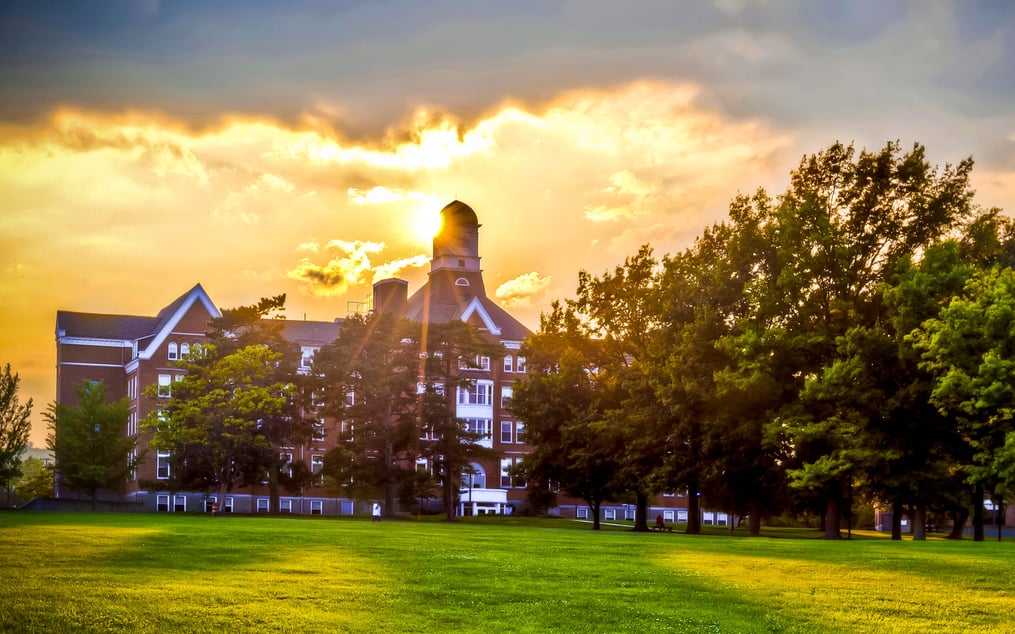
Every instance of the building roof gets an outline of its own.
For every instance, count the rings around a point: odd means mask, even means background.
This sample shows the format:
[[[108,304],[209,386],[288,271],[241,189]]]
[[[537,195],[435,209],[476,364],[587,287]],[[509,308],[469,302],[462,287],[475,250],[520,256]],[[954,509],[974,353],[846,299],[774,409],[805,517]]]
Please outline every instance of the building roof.
[[[337,319],[333,321],[301,321],[279,320],[283,322],[283,336],[288,340],[303,345],[320,346],[334,341],[337,337],[344,320]]]
[[[444,226],[479,226],[478,217],[474,210],[468,205],[458,200],[454,200],[443,208],[440,213],[443,220]]]

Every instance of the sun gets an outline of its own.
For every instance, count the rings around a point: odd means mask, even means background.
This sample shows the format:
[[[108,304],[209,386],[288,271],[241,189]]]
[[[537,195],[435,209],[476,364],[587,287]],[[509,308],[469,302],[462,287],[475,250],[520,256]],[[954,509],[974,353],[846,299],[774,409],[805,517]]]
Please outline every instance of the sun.
[[[413,216],[413,227],[416,237],[424,243],[430,243],[441,229],[442,219],[440,213],[430,206],[417,208]]]

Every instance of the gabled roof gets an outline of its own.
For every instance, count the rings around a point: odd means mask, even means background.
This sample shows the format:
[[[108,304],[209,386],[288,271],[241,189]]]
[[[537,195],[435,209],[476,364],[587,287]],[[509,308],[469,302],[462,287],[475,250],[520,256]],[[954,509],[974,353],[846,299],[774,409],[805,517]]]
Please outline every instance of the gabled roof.
[[[211,317],[216,318],[221,316],[220,312],[215,306],[201,285],[197,284],[186,293],[179,297],[161,311],[156,318],[158,322],[153,332],[154,336],[146,347],[138,352],[138,357],[144,359],[150,358],[196,302],[200,302]]]
[[[57,312],[56,333],[58,338],[75,338],[113,340],[126,343],[147,339],[151,339],[143,349],[139,351],[139,357],[149,358],[179,322],[196,303],[200,303],[211,317],[217,317],[221,314],[211,301],[201,285],[197,284],[160,311],[155,317],[124,315],[115,315],[61,311]]]
[[[427,294],[431,292],[432,286],[429,281],[408,299],[406,313],[408,319],[418,322],[442,323],[457,319],[468,322],[472,317],[477,317],[483,322],[483,328],[501,340],[522,341],[532,334],[530,330],[484,294],[480,295],[460,293],[450,300],[446,295],[442,299],[432,298],[427,302]]]

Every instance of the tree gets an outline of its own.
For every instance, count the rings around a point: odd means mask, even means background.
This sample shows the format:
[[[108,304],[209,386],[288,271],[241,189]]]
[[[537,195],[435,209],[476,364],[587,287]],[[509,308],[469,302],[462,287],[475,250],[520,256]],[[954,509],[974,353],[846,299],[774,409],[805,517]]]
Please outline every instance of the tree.
[[[10,484],[21,474],[21,457],[27,447],[31,426],[30,418],[33,402],[30,398],[24,405],[20,404],[17,393],[20,379],[18,373],[12,373],[10,364],[6,364],[0,376],[0,480],[3,484],[7,498],[5,506],[10,505]]]
[[[133,454],[137,438],[126,434],[130,405],[126,398],[107,403],[105,383],[86,380],[74,387],[78,402],[77,406],[53,403],[44,415],[48,422],[47,447],[55,453],[56,467],[56,481],[60,487],[87,494],[96,508],[100,490],[116,490],[127,482],[136,465],[137,458]]]
[[[262,345],[249,345],[223,357],[213,344],[200,347],[181,363],[188,373],[172,384],[172,393],[144,422],[144,427],[155,432],[150,446],[171,451],[171,477],[177,484],[198,489],[217,488],[220,502],[234,486],[262,481],[266,472],[265,455],[276,448],[267,432],[265,421],[280,417],[291,401],[296,388],[294,384],[279,381],[277,371],[281,355]]]
[[[569,495],[582,499],[588,504],[593,517],[593,530],[600,530],[600,504],[620,491],[619,473],[622,467],[623,436],[608,420],[608,412],[619,407],[615,383],[605,378],[603,346],[586,335],[573,311],[554,302],[551,312],[542,316],[540,331],[523,343],[522,354],[527,358],[528,372],[525,379],[516,383],[509,408],[513,415],[525,420],[527,441],[534,450],[521,461],[521,476],[540,492],[557,486]]]
[[[936,317],[925,322],[913,335],[917,349],[921,351],[924,367],[934,374],[935,381],[930,400],[943,414],[956,416],[962,434],[972,451],[971,462],[966,466],[967,480],[981,491],[989,492],[994,502],[1001,506],[1008,491],[1007,437],[1015,431],[1015,286],[1015,272],[1010,268],[993,267],[976,273],[966,283],[961,296],[955,297]],[[982,493],[974,497],[974,540],[983,540]]]
[[[14,483],[14,493],[25,502],[40,497],[53,497],[53,475],[52,470],[47,468],[44,462],[37,458],[29,456],[22,463],[22,476]]]
[[[262,298],[255,304],[223,310],[221,316],[212,320],[207,335],[220,357],[229,356],[246,347],[259,346],[269,349],[279,357],[266,370],[273,375],[263,380],[270,383],[289,385],[283,406],[273,413],[263,412],[259,422],[259,432],[266,442],[253,445],[241,454],[242,462],[237,464],[251,474],[252,481],[259,483],[261,474],[266,473],[269,492],[269,506],[274,513],[279,511],[280,487],[284,485],[292,493],[318,475],[310,472],[302,462],[290,463],[281,449],[300,444],[310,437],[317,422],[308,415],[314,412],[312,378],[298,373],[301,354],[299,346],[287,340],[284,334],[285,322],[283,314],[286,296],[282,294],[274,297]]]
[[[885,317],[880,285],[902,259],[917,253],[940,240],[970,214],[972,192],[968,185],[971,158],[939,171],[926,163],[924,147],[917,145],[903,154],[898,143],[888,143],[880,152],[856,151],[838,143],[817,154],[805,158],[791,176],[791,186],[775,205],[766,197],[756,196],[760,210],[771,210],[761,222],[767,246],[759,251],[755,281],[747,285],[754,306],[742,323],[740,338],[765,342],[766,353],[778,355],[778,365],[766,362],[773,374],[771,384],[787,386],[786,399],[770,417],[774,433],[782,433],[795,461],[788,470],[793,486],[824,497],[825,537],[837,539],[842,508],[859,467],[850,448],[855,439],[845,428],[862,424],[863,407],[845,400],[831,405],[814,383],[827,379],[825,373],[845,351],[839,341],[853,328],[875,328]],[[738,361],[748,366],[756,363],[758,358],[743,357]]]
[[[576,299],[567,301],[567,309],[571,312],[582,335],[593,341],[600,350],[598,371],[600,387],[617,399],[612,408],[603,412],[603,421],[592,426],[603,429],[605,446],[614,446],[618,454],[620,467],[616,477],[636,498],[635,531],[648,532],[647,513],[649,496],[661,489],[657,474],[666,452],[666,444],[659,441],[668,433],[665,412],[657,403],[651,378],[650,352],[659,326],[657,263],[649,246],[643,245],[634,256],[626,258],[624,264],[597,277],[580,270]]]
[[[448,520],[453,520],[455,516],[462,474],[471,472],[471,461],[481,458],[496,458],[496,452],[479,444],[484,434],[468,429],[468,422],[457,417],[457,404],[461,394],[476,386],[475,381],[470,375],[470,368],[476,368],[476,359],[484,355],[493,359],[503,356],[503,347],[485,342],[475,326],[456,320],[423,325],[419,349],[424,350],[420,379],[419,410],[419,434],[414,438],[427,438],[419,447],[419,453],[412,452],[411,459],[418,455],[426,459],[441,483],[443,503]]]
[[[405,468],[404,455],[417,437],[415,401],[419,348],[411,343],[418,335],[419,327],[388,314],[373,313],[366,317],[354,316],[345,321],[337,339],[319,350],[314,357],[314,373],[319,379],[322,412],[340,422],[342,431],[339,444],[325,457],[325,470],[348,490],[370,496],[380,492],[384,501],[383,511],[386,516],[394,515],[396,494],[410,471]]]

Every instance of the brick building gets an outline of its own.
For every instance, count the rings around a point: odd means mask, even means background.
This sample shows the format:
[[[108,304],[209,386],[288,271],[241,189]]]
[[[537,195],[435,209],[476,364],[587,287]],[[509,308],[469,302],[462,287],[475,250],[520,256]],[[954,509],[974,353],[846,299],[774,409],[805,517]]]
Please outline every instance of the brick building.
[[[488,340],[505,348],[502,359],[479,359],[480,368],[467,371],[474,385],[457,393],[457,415],[483,437],[479,442],[499,452],[496,460],[477,460],[463,482],[459,514],[510,513],[524,505],[526,485],[509,477],[507,470],[531,449],[525,444],[525,424],[509,414],[504,404],[511,398],[513,382],[525,375],[527,365],[519,347],[532,332],[487,296],[480,266],[478,216],[468,205],[456,200],[442,209],[442,230],[434,239],[430,273],[425,284],[409,296],[408,282],[398,279],[381,280],[374,285],[373,310],[402,316],[420,323],[439,323],[457,319],[475,325]],[[74,385],[84,380],[104,380],[111,400],[127,397],[130,403],[129,433],[138,433],[140,421],[158,404],[144,396],[150,385],[166,396],[182,372],[174,363],[204,340],[209,320],[221,314],[203,288],[198,284],[151,317],[58,311],[56,326],[58,402],[75,405]],[[170,480],[168,453],[151,449],[145,453],[132,482],[122,491],[106,492],[106,498],[139,502],[145,509],[176,512],[202,512],[218,501],[215,496],[201,492],[175,492],[141,485]],[[281,510],[307,514],[348,514],[365,511],[364,503],[337,497],[321,482],[281,496]],[[342,319],[329,322],[285,321],[285,337],[301,347],[301,372],[310,372],[314,352],[337,337]],[[317,472],[338,436],[334,421],[321,420],[317,432],[304,446],[283,448],[283,454]],[[267,486],[246,488],[228,495],[222,506],[226,512],[266,512],[269,507]],[[667,521],[686,521],[686,503],[679,495],[657,497],[650,514],[663,514]],[[587,517],[588,510],[581,501],[561,497],[556,512],[567,517]],[[634,519],[633,504],[606,504],[603,509],[603,520]],[[706,523],[725,523],[725,515],[706,513]],[[138,445],[142,447],[151,439],[142,434]]]

